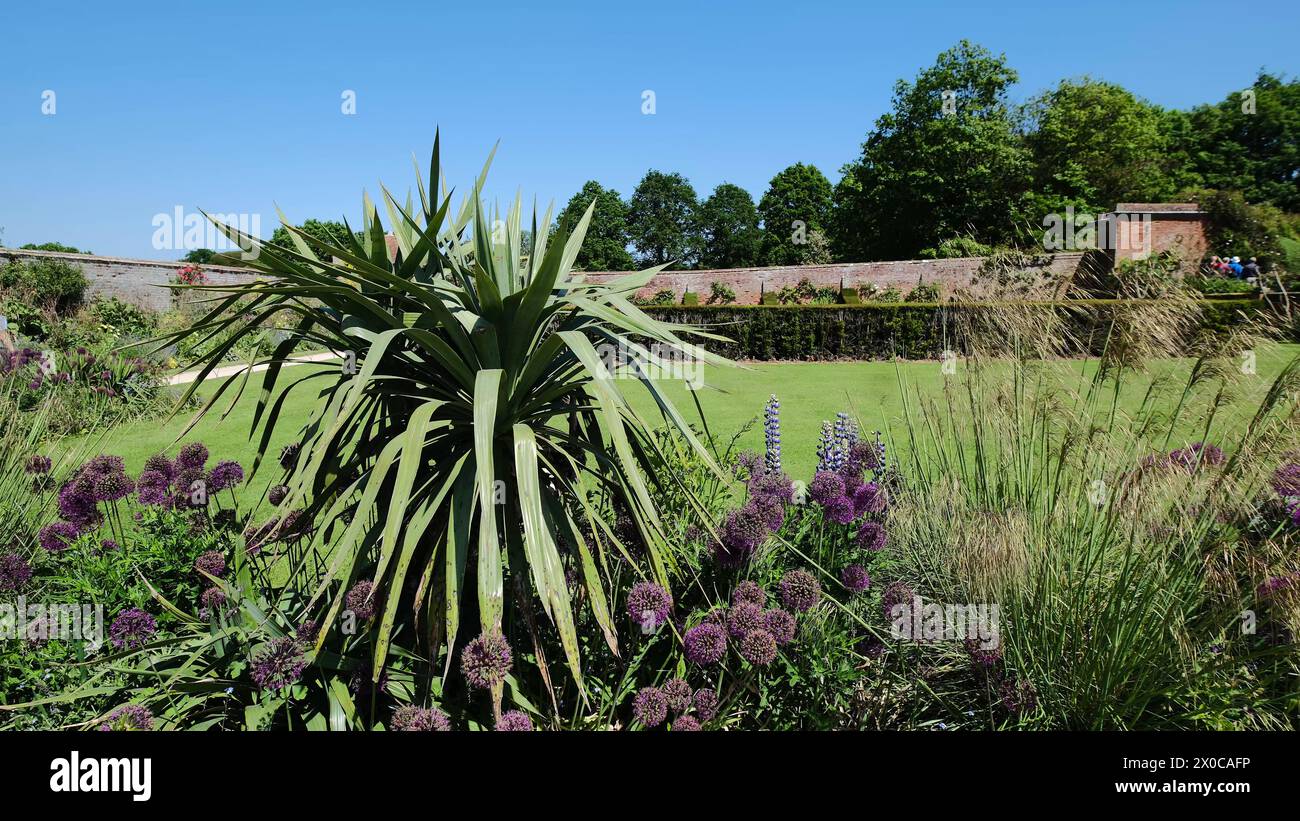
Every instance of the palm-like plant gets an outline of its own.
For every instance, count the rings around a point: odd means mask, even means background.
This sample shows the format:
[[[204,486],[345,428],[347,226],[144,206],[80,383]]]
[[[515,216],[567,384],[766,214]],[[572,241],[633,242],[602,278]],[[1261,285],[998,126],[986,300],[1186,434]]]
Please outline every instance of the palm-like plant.
[[[521,255],[521,211],[518,198],[503,222],[485,219],[480,192],[492,156],[454,219],[435,140],[428,190],[416,166],[420,213],[382,189],[398,250],[391,260],[377,206],[365,196],[363,232],[336,247],[289,226],[296,249],[275,248],[222,224],[223,232],[257,257],[250,264],[268,278],[243,286],[197,286],[228,292],[197,325],[164,340],[167,345],[193,333],[224,339],[203,361],[202,377],[265,318],[287,310],[299,317],[290,335],[271,355],[223,382],[199,414],[203,415],[234,384],[241,393],[257,365],[266,365],[253,423],[266,449],[288,392],[307,384],[320,389],[317,405],[301,436],[301,450],[281,512],[303,507],[317,524],[312,548],[325,560],[313,598],[329,600],[317,649],[344,608],[344,593],[358,580],[371,580],[381,608],[375,620],[373,675],[377,681],[398,621],[423,629],[433,657],[445,641],[449,665],[462,625],[476,612],[483,633],[500,633],[506,608],[516,605],[537,642],[529,587],[556,628],[571,670],[581,686],[579,649],[567,570],[574,570],[608,645],[619,652],[607,585],[609,562],[621,558],[667,588],[675,558],[665,541],[648,483],[675,481],[657,471],[662,459],[650,425],[625,399],[598,345],[632,354],[630,374],[646,387],[669,423],[716,473],[713,459],[651,377],[663,346],[703,362],[726,363],[683,339],[697,330],[653,320],[629,300],[659,268],[600,284],[570,273],[592,213],[590,206],[569,237],[550,228],[550,211],[539,221],[533,214],[531,254]],[[296,344],[307,339],[344,354],[345,368],[318,369],[276,394],[282,366]],[[643,544],[624,544],[602,516],[602,502],[626,508]]]

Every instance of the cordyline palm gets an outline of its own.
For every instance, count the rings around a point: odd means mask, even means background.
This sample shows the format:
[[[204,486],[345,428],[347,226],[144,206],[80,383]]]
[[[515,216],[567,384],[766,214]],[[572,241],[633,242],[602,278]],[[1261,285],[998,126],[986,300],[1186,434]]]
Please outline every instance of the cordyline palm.
[[[204,377],[244,335],[261,333],[258,324],[280,311],[300,317],[290,336],[267,359],[253,425],[265,451],[286,394],[300,384],[327,382],[301,438],[301,450],[281,512],[305,507],[317,524],[313,548],[328,559],[323,577],[314,581],[314,598],[331,596],[317,649],[344,606],[342,593],[359,580],[370,579],[382,607],[375,623],[373,675],[377,681],[398,618],[428,623],[431,653],[446,641],[448,664],[464,619],[476,609],[483,633],[500,632],[506,606],[516,605],[537,642],[529,585],[555,627],[576,680],[581,684],[579,651],[566,569],[576,570],[595,618],[614,652],[619,650],[606,587],[607,560],[621,557],[666,587],[673,563],[647,483],[670,481],[648,423],[627,404],[596,346],[621,346],[652,368],[662,364],[653,345],[668,346],[704,361],[725,363],[677,336],[692,329],[651,319],[629,300],[660,268],[597,285],[570,272],[592,214],[590,206],[569,237],[549,231],[550,213],[532,223],[533,251],[523,257],[518,199],[503,223],[485,220],[480,195],[487,164],[455,220],[451,218],[436,138],[430,172],[431,194],[416,168],[421,213],[383,193],[399,252],[390,260],[378,209],[366,196],[362,237],[349,233],[336,247],[288,226],[297,250],[280,249],[221,226],[241,247],[260,251],[250,266],[269,276],[250,285],[206,287],[229,292],[197,326],[168,340],[195,333],[225,339],[202,361]],[[355,374],[338,368],[314,379],[297,379],[272,403],[282,364],[302,339],[355,355]],[[645,368],[634,366],[632,375],[646,386],[665,418],[715,472],[719,468]],[[625,505],[643,545],[622,544],[600,514],[600,497]],[[252,366],[223,382],[200,416],[233,384],[244,390]]]

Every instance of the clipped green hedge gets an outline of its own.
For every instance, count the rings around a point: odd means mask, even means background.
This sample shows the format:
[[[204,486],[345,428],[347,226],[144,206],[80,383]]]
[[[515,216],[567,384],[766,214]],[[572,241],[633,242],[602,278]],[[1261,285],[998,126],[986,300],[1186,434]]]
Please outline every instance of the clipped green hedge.
[[[926,303],[866,303],[858,305],[748,305],[645,307],[646,312],[661,320],[703,326],[732,340],[728,343],[708,341],[703,344],[715,352],[733,359],[760,360],[786,360],[885,359],[897,356],[910,359],[937,359],[944,350],[964,351],[954,333],[962,324],[959,312],[999,310],[998,304],[969,305]],[[1268,306],[1254,298],[1205,300],[1202,327],[1206,332],[1222,332]],[[1036,303],[1061,310],[1077,338],[1087,338],[1110,309],[1125,302],[1120,300],[1078,300],[1058,303]]]

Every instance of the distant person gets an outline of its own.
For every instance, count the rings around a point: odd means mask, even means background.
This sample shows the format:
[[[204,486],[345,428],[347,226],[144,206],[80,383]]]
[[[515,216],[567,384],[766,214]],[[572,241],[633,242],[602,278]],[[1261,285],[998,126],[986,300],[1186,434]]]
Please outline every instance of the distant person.
[[[1233,256],[1229,264],[1229,268],[1231,269],[1233,276],[1239,279],[1243,278],[1243,273],[1244,269],[1238,256]]]
[[[1215,275],[1219,275],[1222,274],[1222,263],[1220,257],[1216,255],[1212,255],[1212,256],[1208,263],[1208,267],[1211,273]]]
[[[1253,278],[1258,279],[1261,273],[1255,257],[1251,257],[1243,267],[1243,271],[1245,278],[1249,279]]]

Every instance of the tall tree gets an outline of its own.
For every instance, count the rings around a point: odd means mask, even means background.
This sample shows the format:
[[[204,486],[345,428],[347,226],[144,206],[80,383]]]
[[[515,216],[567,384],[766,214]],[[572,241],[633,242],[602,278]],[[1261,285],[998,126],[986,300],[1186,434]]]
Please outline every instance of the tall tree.
[[[790,265],[814,262],[816,238],[824,235],[830,219],[833,188],[828,179],[816,166],[797,163],[783,170],[773,177],[758,206],[758,210],[763,222],[763,254],[767,264]]]
[[[752,197],[745,189],[730,183],[721,183],[699,208],[699,223],[701,242],[700,264],[706,268],[732,268],[759,265],[762,235],[759,226],[759,215]]]
[[[310,236],[324,242],[328,242],[334,245],[346,247],[347,228],[343,222],[330,220],[318,220],[313,218],[305,221],[297,227]],[[270,240],[270,244],[291,249],[295,248],[292,236],[286,227],[282,225],[275,229]]]
[[[637,186],[630,201],[628,219],[629,234],[638,253],[638,262],[646,267],[674,262],[683,267],[692,267],[697,260],[699,247],[697,195],[691,184],[680,173],[667,173],[649,170]]]
[[[1031,163],[1007,100],[1009,87],[1019,78],[1004,58],[965,40],[941,55],[911,83],[900,80],[895,87],[892,111],[879,118],[864,144],[861,158],[843,168],[843,180],[836,188],[832,240],[838,259],[910,259],[952,237],[965,236],[990,245],[1011,240],[1023,218],[1024,195],[1030,183]]]
[[[632,269],[634,262],[627,247],[630,241],[627,225],[627,205],[616,190],[602,187],[596,180],[589,180],[568,202],[557,218],[556,225],[568,235],[591,203],[596,202],[586,236],[575,262],[576,268],[586,271],[622,271]]]
[[[1279,76],[1261,72],[1250,89],[1231,93],[1219,104],[1198,106],[1190,114],[1191,127],[1185,134],[1195,169],[1209,188],[1241,190],[1248,202],[1271,204],[1286,211],[1300,212],[1300,80],[1285,81]]]
[[[1176,193],[1178,184],[1170,162],[1163,111],[1115,84],[1085,78],[1065,81],[1029,102],[1025,109],[1028,143],[1034,159],[1034,190],[1043,206],[1057,212],[1067,203],[1094,213],[1109,211],[1122,201],[1150,202],[1167,199]]]

